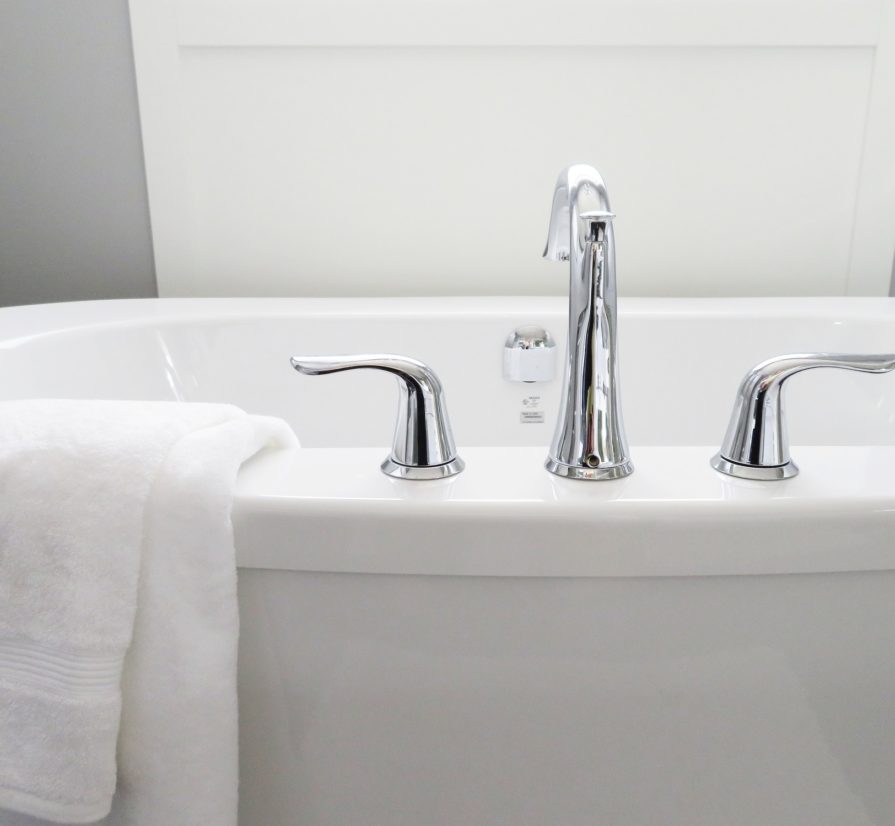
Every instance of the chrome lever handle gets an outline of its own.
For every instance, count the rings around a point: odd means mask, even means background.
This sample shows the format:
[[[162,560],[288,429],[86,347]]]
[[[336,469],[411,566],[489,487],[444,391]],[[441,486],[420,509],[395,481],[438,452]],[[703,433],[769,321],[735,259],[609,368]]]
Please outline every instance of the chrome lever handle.
[[[435,372],[424,363],[404,356],[384,354],[337,356],[293,356],[290,361],[294,369],[306,375],[320,375],[358,369],[375,369],[392,373],[398,380],[400,398],[392,451],[381,466],[384,473],[397,478],[417,480],[444,478],[460,473],[465,465],[457,453],[449,421],[442,385]]]
[[[712,467],[725,474],[742,478],[762,480],[776,480],[790,478],[798,473],[798,468],[790,457],[783,394],[785,383],[792,376],[805,370],[823,367],[845,369],[873,373],[885,373],[895,369],[895,354],[844,354],[811,353],[785,355],[767,360],[755,366],[743,379],[739,387],[734,407],[721,450],[711,461]]]

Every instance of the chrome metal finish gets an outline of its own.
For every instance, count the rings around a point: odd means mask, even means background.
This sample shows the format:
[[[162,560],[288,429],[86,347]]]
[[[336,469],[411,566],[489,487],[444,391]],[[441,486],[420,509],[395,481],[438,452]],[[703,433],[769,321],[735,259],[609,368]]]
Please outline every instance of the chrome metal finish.
[[[718,452],[711,460],[711,466],[716,470],[727,475],[739,478],[760,481],[776,481],[795,477],[799,472],[799,467],[791,460],[783,466],[764,466],[739,464],[726,459]]]
[[[546,469],[555,475],[567,478],[600,481],[607,481],[624,477],[631,474],[634,469],[633,464],[629,460],[623,464],[604,467],[597,465],[593,467],[573,467],[558,462],[549,457],[545,462]]]
[[[555,342],[551,334],[543,327],[536,325],[524,325],[517,328],[508,335],[505,344],[506,348],[527,350],[546,349],[555,347]]]
[[[399,355],[377,354],[371,355],[323,356],[293,356],[290,363],[297,371],[307,375],[320,375],[358,369],[376,369],[388,372],[397,377],[400,395],[397,421],[391,455],[381,465],[384,474],[403,479],[436,479],[455,475],[463,470],[464,464],[457,454],[447,412],[442,385],[434,371],[422,362]]]
[[[556,346],[552,335],[545,329],[537,325],[525,325],[517,328],[507,337],[504,348],[504,378],[509,381],[529,383],[552,380],[555,376]]]
[[[446,478],[458,474],[465,468],[465,464],[461,458],[457,457],[448,463],[429,466],[410,466],[399,464],[388,457],[382,463],[380,467],[385,474],[399,479],[416,480],[430,480]]]
[[[743,379],[739,387],[734,407],[721,450],[711,460],[712,467],[721,472],[736,477],[766,481],[792,478],[799,470],[790,457],[786,423],[783,391],[786,381],[792,376],[804,370],[823,367],[846,369],[874,373],[885,373],[895,369],[895,354],[865,355],[813,353],[786,355],[770,359],[755,366]]]
[[[611,480],[633,473],[622,419],[618,373],[617,338],[616,281],[613,218],[605,185],[597,170],[587,165],[572,165],[560,174],[556,184],[544,258],[570,262],[569,334],[561,404],[555,434],[545,466],[551,473],[568,478],[592,480]]]

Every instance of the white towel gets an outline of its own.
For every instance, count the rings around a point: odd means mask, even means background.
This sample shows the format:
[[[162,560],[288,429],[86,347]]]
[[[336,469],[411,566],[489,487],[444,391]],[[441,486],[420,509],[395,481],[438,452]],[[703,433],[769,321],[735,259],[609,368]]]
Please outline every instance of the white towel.
[[[87,823],[101,820],[113,826],[236,826],[237,790],[236,654],[238,631],[235,558],[229,515],[235,478],[240,463],[264,446],[296,443],[286,424],[221,405],[131,402],[23,401],[0,403],[0,826],[38,822]]]

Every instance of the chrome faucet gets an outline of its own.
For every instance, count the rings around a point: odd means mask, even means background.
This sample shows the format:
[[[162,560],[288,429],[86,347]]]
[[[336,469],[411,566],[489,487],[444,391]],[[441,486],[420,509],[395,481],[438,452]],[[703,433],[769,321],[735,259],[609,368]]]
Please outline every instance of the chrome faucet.
[[[621,410],[618,372],[616,287],[613,218],[605,185],[598,171],[589,165],[572,165],[560,173],[555,188],[547,242],[544,257],[556,261],[570,261],[569,330],[566,367],[557,427],[545,466],[551,473],[568,478],[594,480],[620,479],[634,471],[629,457]]]
[[[808,353],[783,355],[762,362],[750,370],[741,381],[725,438],[720,451],[711,460],[712,467],[729,476],[762,481],[784,480],[797,475],[799,470],[790,455],[784,404],[784,388],[792,376],[806,370],[818,368],[838,368],[870,373],[886,373],[895,370],[895,354],[850,354]]]
[[[364,355],[307,356],[301,355],[290,358],[293,368],[301,374],[316,376],[358,369],[375,369],[393,374],[398,379],[399,393],[398,414],[391,453],[380,466],[383,473],[396,478],[411,480],[430,480],[447,478],[460,473],[466,465],[457,454],[441,382],[429,365],[405,356],[388,354],[362,354]],[[353,407],[360,409],[363,405],[363,400],[356,400]]]

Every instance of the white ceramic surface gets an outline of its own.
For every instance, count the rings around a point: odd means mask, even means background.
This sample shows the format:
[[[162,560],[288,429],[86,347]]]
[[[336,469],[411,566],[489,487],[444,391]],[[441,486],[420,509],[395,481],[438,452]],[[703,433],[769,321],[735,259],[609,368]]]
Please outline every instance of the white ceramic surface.
[[[501,379],[502,341],[520,323],[541,323],[564,345],[565,307],[561,298],[436,300],[164,300],[0,309],[0,398],[51,396],[222,400],[289,419],[306,447],[258,456],[242,470],[234,515],[240,569],[242,826],[509,824],[739,826],[884,826],[895,822],[895,377],[818,371],[795,378],[789,389],[790,433],[801,476],[778,484],[720,477],[707,465],[722,436],[739,377],[753,363],[788,350],[891,351],[895,342],[895,299],[631,300],[621,302],[620,334],[624,403],[636,473],[619,482],[591,484],[553,478],[541,469],[560,384],[513,384]],[[466,471],[454,479],[416,484],[387,479],[377,469],[390,441],[396,398],[393,379],[377,375],[299,376],[287,364],[291,353],[400,351],[430,362],[442,377]],[[544,410],[544,423],[522,423],[520,413]]]

